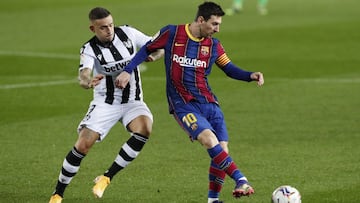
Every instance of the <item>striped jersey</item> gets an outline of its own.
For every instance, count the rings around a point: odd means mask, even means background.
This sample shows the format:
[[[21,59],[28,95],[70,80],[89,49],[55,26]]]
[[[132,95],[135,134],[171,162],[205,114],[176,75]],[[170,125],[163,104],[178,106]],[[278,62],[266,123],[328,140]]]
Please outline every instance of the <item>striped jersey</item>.
[[[114,39],[109,44],[104,44],[98,40],[95,36],[85,43],[80,50],[80,62],[79,71],[85,68],[89,68],[93,70],[93,75],[102,74],[106,76],[101,80],[100,84],[94,87],[94,97],[99,96],[104,96],[104,102],[111,104],[115,101],[122,103],[127,103],[136,100],[143,100],[143,96],[142,87],[139,69],[138,67],[132,72],[130,80],[127,86],[122,90],[115,87],[115,78],[122,72],[124,67],[129,63],[136,53],[138,48],[139,48],[146,44],[151,38],[138,30],[129,26],[121,26],[113,28],[115,29]]]
[[[150,52],[160,48],[165,48],[165,64],[167,81],[166,82],[167,94],[170,112],[173,112],[173,105],[184,104],[192,101],[196,101],[200,103],[219,103],[216,97],[213,93],[210,86],[209,87],[207,76],[210,74],[212,66],[214,63],[221,68],[230,62],[220,42],[215,38],[205,38],[199,39],[191,35],[189,28],[189,24],[184,25],[169,25],[162,28],[147,46],[147,50]]]

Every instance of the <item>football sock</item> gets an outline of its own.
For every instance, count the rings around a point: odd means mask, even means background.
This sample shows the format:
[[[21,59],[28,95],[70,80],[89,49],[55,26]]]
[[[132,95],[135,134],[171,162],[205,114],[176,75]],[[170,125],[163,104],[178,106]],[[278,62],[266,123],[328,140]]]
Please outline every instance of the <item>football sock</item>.
[[[219,143],[218,145],[217,145],[210,149],[208,149],[208,152],[213,161],[221,170],[225,171],[227,175],[228,175],[236,182],[240,179],[244,177],[244,176],[237,167],[235,163],[234,163],[232,159],[227,152],[224,151],[220,145]]]
[[[78,171],[80,167],[80,163],[85,156],[86,155],[79,152],[74,146],[73,149],[68,153],[63,162],[62,168],[60,173],[54,194],[58,194],[63,197],[64,192],[66,187],[71,181]]]
[[[147,141],[149,139],[148,138],[144,136],[134,132],[127,142],[123,145],[118,154],[115,160],[111,166],[104,174],[104,176],[106,176],[110,178],[110,180],[121,170],[124,168],[134,160],[138,155]]]
[[[209,170],[209,182],[208,201],[210,201],[211,202],[217,199],[218,199],[219,195],[223,185],[226,174],[223,170],[221,170],[212,160],[211,163]]]
[[[208,198],[208,203],[211,203],[218,202],[219,198]]]

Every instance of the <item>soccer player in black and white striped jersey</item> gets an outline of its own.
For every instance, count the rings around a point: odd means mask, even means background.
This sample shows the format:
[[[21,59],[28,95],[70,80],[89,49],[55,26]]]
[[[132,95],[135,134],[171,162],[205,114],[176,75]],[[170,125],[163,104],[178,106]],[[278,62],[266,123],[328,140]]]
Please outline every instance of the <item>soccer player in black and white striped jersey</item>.
[[[60,203],[63,198],[65,189],[79,170],[81,162],[93,145],[95,143],[104,139],[110,130],[119,120],[131,134],[130,138],[123,144],[113,163],[103,175],[97,177],[94,182],[93,192],[96,198],[101,198],[105,189],[109,184],[113,177],[135,159],[147,141],[152,130],[153,115],[143,100],[143,95],[141,83],[140,72],[138,68],[131,74],[131,80],[125,89],[116,88],[114,82],[115,78],[130,61],[135,54],[137,49],[143,46],[144,44],[152,38],[137,30],[129,26],[123,26],[115,27],[112,16],[108,10],[100,7],[96,7],[90,11],[89,15],[90,25],[90,30],[96,35],[84,44],[80,51],[79,82],[82,87],[86,89],[93,89],[93,93],[94,97],[84,118],[80,123],[78,129],[79,136],[74,146],[65,157],[55,189],[50,199],[50,203]],[[159,50],[158,52],[149,56],[148,60],[151,61],[158,59],[163,55],[163,50]]]

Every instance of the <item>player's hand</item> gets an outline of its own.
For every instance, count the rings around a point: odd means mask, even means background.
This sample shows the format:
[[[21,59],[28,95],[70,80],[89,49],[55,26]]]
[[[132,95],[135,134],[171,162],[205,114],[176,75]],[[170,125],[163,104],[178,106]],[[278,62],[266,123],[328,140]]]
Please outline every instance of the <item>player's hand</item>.
[[[79,80],[79,82],[80,86],[86,89],[89,89],[94,87],[100,83],[101,79],[105,78],[104,77],[104,75],[100,74],[97,75],[91,79],[92,78],[86,77],[81,77]]]
[[[130,79],[130,74],[128,72],[124,71],[122,71],[116,78],[115,83],[116,87],[122,89],[124,89],[128,83]]]
[[[264,83],[264,78],[262,73],[260,72],[255,72],[250,75],[251,79],[257,81],[258,86],[262,86]]]
[[[90,84],[90,88],[92,88],[98,85],[100,82],[105,76],[101,74],[99,74],[94,77],[93,78]]]
[[[80,86],[84,88],[85,89],[89,89],[90,87],[91,82],[90,78],[88,79],[79,79],[79,82]]]

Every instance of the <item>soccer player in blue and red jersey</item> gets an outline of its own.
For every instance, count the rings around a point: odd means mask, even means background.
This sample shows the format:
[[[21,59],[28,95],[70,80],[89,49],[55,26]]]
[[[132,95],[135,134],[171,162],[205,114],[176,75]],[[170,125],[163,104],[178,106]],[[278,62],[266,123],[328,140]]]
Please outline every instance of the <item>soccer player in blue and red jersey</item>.
[[[197,140],[206,148],[211,159],[211,163],[209,169],[209,181],[208,202],[219,202],[219,196],[226,174],[232,178],[235,182],[235,187],[233,191],[233,196],[237,198],[253,194],[254,190],[228,153],[228,134],[223,115],[216,97],[209,86],[207,77],[210,73],[213,64],[215,64],[228,76],[235,79],[249,82],[252,81],[257,81],[258,85],[263,85],[264,81],[262,72],[249,72],[239,68],[231,62],[218,39],[212,37],[212,35],[218,32],[222,19],[225,13],[218,4],[211,2],[206,2],[198,6],[198,11],[195,20],[191,24],[177,25],[168,25],[162,28],[146,45],[141,48],[137,54],[116,79],[116,86],[119,88],[125,88],[128,82],[133,69],[139,64],[146,59],[149,54],[159,49],[165,49],[166,88],[169,110],[173,115],[180,125],[189,135],[192,140]]]

